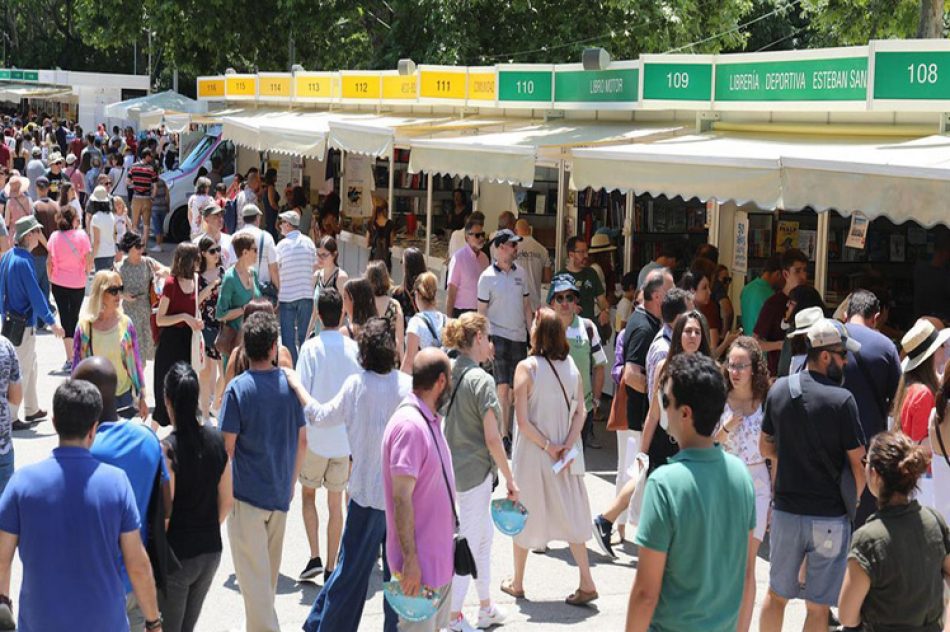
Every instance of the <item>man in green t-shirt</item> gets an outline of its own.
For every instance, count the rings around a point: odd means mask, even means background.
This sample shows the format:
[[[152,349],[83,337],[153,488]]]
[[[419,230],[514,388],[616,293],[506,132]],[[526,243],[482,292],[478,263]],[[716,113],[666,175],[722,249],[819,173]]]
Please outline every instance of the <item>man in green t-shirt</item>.
[[[578,315],[575,308],[580,293],[571,276],[566,274],[553,277],[548,302],[557,314],[565,328],[570,354],[582,377],[587,415],[582,432],[583,446],[598,449],[603,446],[595,440],[593,430],[593,413],[599,406],[605,377],[607,360],[596,325],[591,320]]]
[[[752,335],[754,329],[763,305],[775,292],[781,290],[784,283],[782,272],[780,254],[774,254],[766,260],[765,267],[761,275],[744,287],[740,296],[741,324],[746,335]]]
[[[605,326],[609,321],[609,305],[606,298],[605,290],[602,280],[595,270],[589,266],[589,245],[581,238],[576,236],[568,239],[567,244],[568,262],[566,268],[556,274],[560,275],[565,274],[572,276],[580,294],[580,315],[585,318],[595,319],[595,305],[599,307],[600,311],[597,317],[600,324]]]
[[[669,360],[661,398],[666,415],[660,422],[680,446],[680,452],[652,474],[647,481],[635,543],[640,547],[637,574],[630,594],[626,625],[627,632],[654,630],[701,630],[705,632],[732,632],[736,630],[745,581],[749,538],[755,525],[754,487],[746,465],[714,443],[712,435],[720,419],[726,398],[726,386],[716,362],[702,354],[681,354]]]

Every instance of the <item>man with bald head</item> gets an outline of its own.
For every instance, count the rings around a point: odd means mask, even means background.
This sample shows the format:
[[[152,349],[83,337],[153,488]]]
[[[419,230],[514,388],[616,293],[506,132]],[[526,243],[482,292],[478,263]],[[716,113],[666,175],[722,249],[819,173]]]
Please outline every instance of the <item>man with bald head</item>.
[[[148,544],[149,514],[150,503],[165,503],[151,508],[153,512],[161,510],[163,517],[171,507],[171,494],[168,475],[159,440],[153,431],[145,425],[134,421],[120,420],[117,413],[115,396],[118,380],[115,368],[107,358],[92,356],[81,361],[74,369],[72,378],[92,383],[101,394],[102,404],[98,427],[90,450],[93,457],[99,461],[119,468],[124,471],[130,482],[140,517],[140,532],[143,544]],[[131,632],[144,631],[146,622],[136,598],[127,572],[124,566],[120,569],[127,596],[126,607]],[[162,491],[160,498],[153,493],[159,484]]]
[[[532,236],[532,228],[526,219],[518,219],[515,225],[515,233],[522,238],[516,260],[517,265],[525,269],[525,279],[532,311],[535,311],[544,304],[542,299],[541,290],[542,284],[552,281],[553,264],[548,250]]]
[[[435,347],[419,351],[414,360],[412,392],[404,399],[390,420],[383,437],[382,455],[383,477],[386,507],[386,550],[390,570],[399,576],[403,593],[414,597],[423,585],[436,589],[439,606],[437,613],[427,621],[415,622],[399,619],[400,631],[427,632],[443,629],[449,625],[451,583],[454,573],[454,508],[455,486],[451,455],[442,431],[438,413],[450,395],[451,366],[445,353]]]

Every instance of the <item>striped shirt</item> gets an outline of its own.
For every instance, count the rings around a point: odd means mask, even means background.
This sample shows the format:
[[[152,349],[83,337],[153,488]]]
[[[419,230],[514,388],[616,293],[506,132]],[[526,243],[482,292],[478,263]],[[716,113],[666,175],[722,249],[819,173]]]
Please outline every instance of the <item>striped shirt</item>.
[[[295,230],[286,235],[276,246],[280,278],[278,297],[278,302],[291,302],[304,299],[311,299],[313,292],[313,274],[317,258],[315,245],[310,238]]]
[[[127,177],[128,183],[128,187],[132,192],[134,196],[140,196],[151,197],[152,186],[158,179],[157,173],[151,164],[143,162],[137,162],[130,167]]]

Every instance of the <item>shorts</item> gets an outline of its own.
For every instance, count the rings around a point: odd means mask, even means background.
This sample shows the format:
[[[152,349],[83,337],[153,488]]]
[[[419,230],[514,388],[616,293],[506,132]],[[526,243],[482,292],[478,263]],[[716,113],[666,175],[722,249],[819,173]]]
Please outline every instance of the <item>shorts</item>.
[[[489,336],[494,346],[493,369],[494,380],[496,385],[513,385],[514,373],[518,363],[527,358],[527,343],[515,341],[499,336]]]
[[[168,211],[165,207],[153,207],[150,223],[151,223],[151,231],[153,235],[158,236],[164,235],[164,225],[166,216]]]
[[[349,477],[350,467],[349,457],[339,457],[329,458],[318,455],[308,449],[306,453],[299,477],[300,483],[306,487],[316,489],[323,487],[332,492],[341,492],[345,491]]]
[[[758,464],[748,465],[749,472],[752,478],[754,486],[756,519],[753,536],[762,543],[767,527],[770,507],[771,505],[771,479],[766,464],[763,462]]]
[[[770,567],[769,586],[772,591],[784,599],[802,599],[820,605],[833,606],[837,604],[846,568],[851,536],[851,526],[847,516],[835,517],[804,516],[788,513],[773,509],[770,538]],[[805,585],[799,583],[799,574],[803,560],[806,562]]]

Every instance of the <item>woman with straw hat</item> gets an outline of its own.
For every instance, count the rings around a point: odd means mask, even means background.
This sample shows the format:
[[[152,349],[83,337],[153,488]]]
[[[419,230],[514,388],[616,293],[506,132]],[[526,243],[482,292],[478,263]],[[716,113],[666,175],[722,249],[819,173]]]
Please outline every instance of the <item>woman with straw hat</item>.
[[[903,375],[900,382],[893,412],[895,419],[900,425],[900,429],[915,441],[919,442],[928,436],[928,422],[935,403],[935,395],[939,389],[938,373],[945,363],[944,345],[950,337],[950,329],[938,330],[932,322],[926,319],[919,319],[902,339],[901,344],[905,357],[901,365]]]

